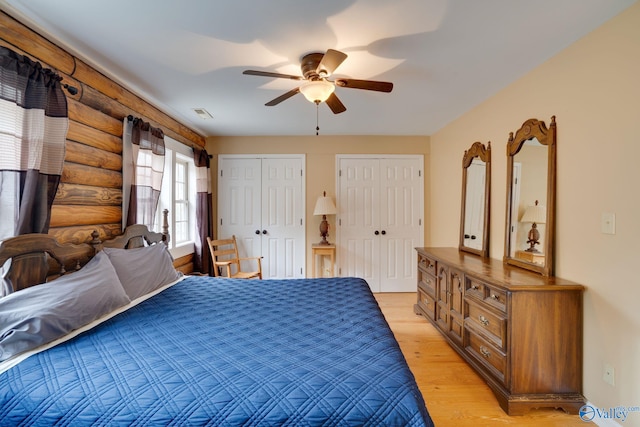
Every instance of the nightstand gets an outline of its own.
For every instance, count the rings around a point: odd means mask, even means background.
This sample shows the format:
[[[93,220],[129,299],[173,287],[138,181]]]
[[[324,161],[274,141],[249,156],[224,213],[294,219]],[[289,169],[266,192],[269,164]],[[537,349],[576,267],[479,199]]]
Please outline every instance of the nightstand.
[[[316,257],[319,256],[321,257],[328,256],[330,260],[330,277],[334,277],[334,270],[336,251],[336,245],[330,245],[312,244],[312,278],[325,276],[321,273],[318,277],[316,274]],[[320,265],[322,269],[323,264],[321,261]]]

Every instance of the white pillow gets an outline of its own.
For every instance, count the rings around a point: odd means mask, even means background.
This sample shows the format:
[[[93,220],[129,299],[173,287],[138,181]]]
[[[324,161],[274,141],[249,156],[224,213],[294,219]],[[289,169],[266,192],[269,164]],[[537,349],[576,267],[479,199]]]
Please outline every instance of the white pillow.
[[[52,341],[101,317],[130,302],[106,254],[98,254],[79,271],[65,275],[52,281],[15,292],[0,299],[0,361]]]
[[[181,275],[173,266],[173,261],[165,245],[161,243],[152,246],[130,249],[103,248],[103,250],[108,256],[128,296],[132,300],[147,294],[160,287],[179,279]]]

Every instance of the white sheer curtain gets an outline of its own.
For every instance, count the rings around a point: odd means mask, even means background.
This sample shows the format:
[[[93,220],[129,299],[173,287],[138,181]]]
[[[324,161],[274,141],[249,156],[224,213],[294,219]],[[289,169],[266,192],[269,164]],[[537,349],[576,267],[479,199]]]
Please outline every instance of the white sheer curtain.
[[[144,224],[153,229],[155,222],[155,217],[163,179],[165,160],[165,154],[164,135],[161,129],[153,127],[148,123],[138,118],[129,117],[125,119],[123,135],[123,227],[134,224]]]

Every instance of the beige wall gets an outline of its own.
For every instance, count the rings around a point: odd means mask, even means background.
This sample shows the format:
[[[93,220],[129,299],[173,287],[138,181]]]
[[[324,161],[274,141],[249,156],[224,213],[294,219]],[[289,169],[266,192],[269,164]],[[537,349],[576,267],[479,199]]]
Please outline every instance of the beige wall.
[[[308,246],[319,241],[319,226],[321,218],[312,216],[317,197],[324,191],[335,200],[336,192],[336,154],[423,154],[425,165],[429,164],[429,149],[430,139],[426,136],[417,137],[407,136],[286,136],[248,137],[207,137],[207,151],[214,156],[212,160],[214,215],[217,210],[217,154],[304,154],[306,158],[306,237]],[[425,208],[425,243],[429,232],[428,202],[430,186],[428,168],[424,168]],[[309,249],[306,255],[306,267],[307,275],[311,274],[311,257]],[[335,225],[335,216],[330,216],[328,220],[332,229]],[[335,232],[330,230],[329,241],[335,242]]]
[[[640,259],[640,137],[638,131],[640,120],[640,3],[621,14],[441,130],[431,138],[431,245],[457,246],[459,220],[453,213],[459,208],[461,175],[459,166],[462,153],[475,141],[492,141],[491,257],[499,259],[503,257],[506,186],[506,146],[509,132],[517,130],[526,119],[537,118],[549,123],[551,115],[557,115],[558,142],[557,163],[557,221],[556,272],[558,276],[584,284],[587,288],[584,300],[584,395],[597,407],[640,406],[640,280],[635,268]],[[601,234],[601,216],[604,211],[616,213],[616,235]],[[610,386],[602,380],[604,362],[615,367],[615,386]],[[640,425],[640,414],[632,414],[625,424]]]

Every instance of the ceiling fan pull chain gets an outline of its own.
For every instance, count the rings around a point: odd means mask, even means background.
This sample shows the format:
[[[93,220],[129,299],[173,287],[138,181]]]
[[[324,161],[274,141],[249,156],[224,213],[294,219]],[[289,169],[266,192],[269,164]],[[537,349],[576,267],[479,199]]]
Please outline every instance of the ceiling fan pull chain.
[[[316,106],[316,136],[320,135],[319,134],[319,102],[317,101],[315,102]]]

